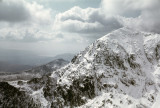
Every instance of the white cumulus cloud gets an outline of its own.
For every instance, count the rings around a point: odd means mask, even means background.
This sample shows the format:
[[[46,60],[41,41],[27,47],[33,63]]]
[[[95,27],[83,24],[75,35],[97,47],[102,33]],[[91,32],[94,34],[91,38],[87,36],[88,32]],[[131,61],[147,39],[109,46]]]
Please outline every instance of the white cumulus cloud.
[[[72,33],[87,34],[89,34],[94,36],[96,36],[92,34],[98,34],[96,35],[101,36],[111,31],[119,28],[123,26],[121,24],[118,17],[114,16],[108,16],[104,13],[103,12],[100,8],[89,8],[83,9],[79,7],[74,7],[69,10],[63,13],[58,14],[55,18],[54,27],[52,27],[56,30],[59,30]]]

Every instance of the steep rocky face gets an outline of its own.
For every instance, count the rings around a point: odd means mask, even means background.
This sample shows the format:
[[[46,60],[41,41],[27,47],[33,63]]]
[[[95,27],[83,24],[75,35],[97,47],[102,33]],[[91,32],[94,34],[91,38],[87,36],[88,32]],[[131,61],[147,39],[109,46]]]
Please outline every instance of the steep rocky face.
[[[28,82],[25,86],[20,86],[27,91],[29,87],[32,91],[31,93],[35,100],[39,100],[39,101],[43,107],[59,108],[68,107],[79,107],[86,108],[90,107],[101,108],[113,108],[146,108],[151,107],[155,108],[159,105],[160,97],[160,35],[141,32],[139,32],[126,28],[121,28],[97,40],[83,51],[74,57],[70,63],[64,67],[58,70],[53,72],[51,75],[45,76],[39,79],[34,79]],[[37,98],[34,94],[38,91],[42,92],[38,92],[41,98]]]

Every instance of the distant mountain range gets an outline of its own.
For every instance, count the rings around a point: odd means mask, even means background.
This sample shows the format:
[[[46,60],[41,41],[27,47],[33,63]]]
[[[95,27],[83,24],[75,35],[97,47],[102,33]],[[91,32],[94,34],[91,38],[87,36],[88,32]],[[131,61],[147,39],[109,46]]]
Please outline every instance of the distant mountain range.
[[[75,54],[67,53],[63,53],[65,54],[60,54],[53,57],[54,61],[56,59],[63,59],[67,61],[71,61]]]
[[[6,81],[21,80],[30,80],[32,78],[38,78],[44,76],[42,75],[46,75],[53,72],[54,71],[64,66],[70,62],[62,59],[55,59],[57,60],[53,60],[53,61],[43,65],[31,68],[25,71],[19,72],[0,72],[0,81]]]
[[[4,50],[6,51],[0,51],[3,53],[0,53],[0,73],[5,72],[11,72],[15,73],[24,71],[33,68],[31,67],[36,67],[50,62],[57,59],[63,59],[67,61],[71,61],[72,57],[73,59],[74,54],[67,53],[58,55],[53,57],[40,56],[34,55],[36,54],[25,53],[22,51],[17,51],[17,52],[13,50],[14,51],[8,51]]]
[[[42,76],[52,72],[64,66],[70,62],[63,59],[56,59],[51,62],[47,63],[47,64],[32,68],[32,69],[24,71],[25,73],[34,74],[40,74]]]

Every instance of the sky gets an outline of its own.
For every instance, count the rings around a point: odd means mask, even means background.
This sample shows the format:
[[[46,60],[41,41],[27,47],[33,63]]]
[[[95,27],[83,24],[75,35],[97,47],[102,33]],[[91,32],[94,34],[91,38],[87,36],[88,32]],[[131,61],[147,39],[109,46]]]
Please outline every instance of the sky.
[[[10,50],[22,50],[36,53],[39,55],[48,56],[52,56],[63,53],[77,53],[80,51],[84,50],[84,48],[97,39],[109,33],[122,27],[128,27],[137,30],[148,32],[160,33],[160,0],[0,0],[0,51],[5,49]]]

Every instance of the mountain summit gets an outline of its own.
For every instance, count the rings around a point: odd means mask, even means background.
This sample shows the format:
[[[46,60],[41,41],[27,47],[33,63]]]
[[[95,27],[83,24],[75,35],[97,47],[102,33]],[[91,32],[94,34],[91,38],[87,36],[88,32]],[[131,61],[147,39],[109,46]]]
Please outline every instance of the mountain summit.
[[[158,34],[148,33],[136,31],[128,28],[121,28],[97,40],[83,51],[76,55],[69,64],[62,68],[58,70],[53,72],[51,76],[48,76],[47,80],[43,77],[41,80],[47,81],[41,88],[37,90],[32,92],[33,99],[41,106],[54,108],[69,107],[92,108],[153,108],[157,108],[160,104],[160,40],[160,35]],[[29,84],[23,88],[28,88],[30,83],[26,84]],[[37,96],[38,92],[39,94],[38,99]]]

